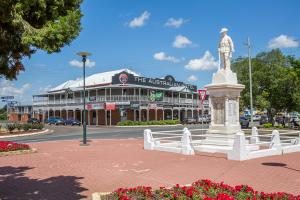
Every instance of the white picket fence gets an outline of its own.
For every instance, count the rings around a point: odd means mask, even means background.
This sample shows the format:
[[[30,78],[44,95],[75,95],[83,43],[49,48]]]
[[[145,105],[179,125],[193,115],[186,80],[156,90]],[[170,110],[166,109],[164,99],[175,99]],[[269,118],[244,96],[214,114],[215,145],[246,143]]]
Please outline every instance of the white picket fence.
[[[144,130],[144,149],[149,150],[156,150],[177,153],[188,155],[194,155],[196,151],[215,153],[215,152],[227,154],[227,158],[230,160],[239,160],[239,161],[252,159],[262,157],[277,155],[281,155],[287,153],[296,152],[300,151],[300,131],[292,131],[281,133],[275,130],[270,134],[259,134],[257,128],[253,127],[251,135],[247,136],[242,132],[234,135],[214,134],[206,134],[207,129],[197,129],[189,130],[187,127],[182,130],[171,131],[153,132],[149,129]]]

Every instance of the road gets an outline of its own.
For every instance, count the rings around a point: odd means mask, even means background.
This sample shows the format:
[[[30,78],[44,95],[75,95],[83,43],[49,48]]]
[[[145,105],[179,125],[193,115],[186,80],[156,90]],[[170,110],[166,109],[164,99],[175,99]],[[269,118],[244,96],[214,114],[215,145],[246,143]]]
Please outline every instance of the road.
[[[139,138],[143,138],[143,131],[148,128],[154,131],[163,131],[182,130],[185,126],[192,130],[193,129],[201,129],[202,125],[201,124],[197,125],[183,125],[163,127],[104,127],[87,127],[87,139],[118,139]],[[24,143],[42,142],[47,141],[70,140],[82,140],[82,127],[62,126],[46,126],[49,130],[53,130],[53,132],[45,133],[45,134],[29,136],[10,138],[6,138],[6,140]],[[208,127],[208,125],[204,125],[204,129]]]

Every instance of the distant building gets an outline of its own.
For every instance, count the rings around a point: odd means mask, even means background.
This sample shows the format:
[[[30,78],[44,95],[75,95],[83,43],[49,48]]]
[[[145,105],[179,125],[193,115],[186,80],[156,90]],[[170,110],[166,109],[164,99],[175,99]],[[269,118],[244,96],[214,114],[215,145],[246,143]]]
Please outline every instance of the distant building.
[[[18,105],[16,106],[10,106],[8,109],[8,117],[9,121],[14,121],[27,122],[28,119],[31,118],[32,114],[33,114],[32,109],[32,105]]]
[[[126,120],[139,121],[144,121],[174,119],[182,119],[186,117],[198,117],[201,112],[199,105],[199,99],[196,86],[176,81],[174,77],[169,75],[162,78],[150,78],[144,77],[133,71],[128,69],[122,69],[118,70],[100,73],[86,77],[86,108],[87,110],[86,117],[88,125],[115,125],[117,122]],[[79,80],[70,80],[63,83],[43,94],[34,95],[33,100],[32,115],[42,121],[50,117],[73,118],[82,121],[83,109],[83,79]],[[208,114],[208,100],[204,101],[204,112]]]

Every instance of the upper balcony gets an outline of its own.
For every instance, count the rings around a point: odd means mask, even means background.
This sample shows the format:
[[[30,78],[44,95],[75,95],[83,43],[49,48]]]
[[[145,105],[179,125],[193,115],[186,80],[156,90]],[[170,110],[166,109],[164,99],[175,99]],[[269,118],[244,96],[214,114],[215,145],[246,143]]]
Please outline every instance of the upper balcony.
[[[153,103],[162,103],[177,104],[181,104],[198,105],[199,101],[195,99],[182,98],[174,97],[165,97],[160,101],[150,101],[149,97],[147,96],[127,95],[114,95],[110,96],[99,96],[95,97],[89,96],[91,97],[86,97],[86,103],[97,102],[130,102]],[[53,106],[55,105],[60,106],[74,104],[82,104],[83,102],[83,98],[75,98],[73,99],[63,99],[43,100],[37,100],[39,101],[34,100],[33,103],[34,106],[49,106],[47,105]],[[90,99],[94,99],[91,102]]]

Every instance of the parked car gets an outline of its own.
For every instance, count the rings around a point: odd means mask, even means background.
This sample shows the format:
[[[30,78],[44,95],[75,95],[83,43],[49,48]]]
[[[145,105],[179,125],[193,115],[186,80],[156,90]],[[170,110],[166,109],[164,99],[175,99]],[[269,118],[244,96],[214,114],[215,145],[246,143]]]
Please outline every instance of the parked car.
[[[39,124],[40,122],[41,121],[35,118],[29,118],[27,121],[27,123],[35,124]]]
[[[206,123],[210,123],[210,118],[207,116],[202,116],[204,117],[199,116],[197,120],[198,123],[203,123],[201,122]]]
[[[64,121],[65,123],[65,125],[69,125],[73,126],[76,125],[80,126],[81,124],[81,122],[75,119],[68,119]]]
[[[49,118],[48,118],[47,122],[49,125],[53,125],[51,124],[56,125],[65,125],[65,121],[61,118],[57,117],[51,117]]]
[[[300,119],[299,118],[293,117],[290,122],[290,127],[294,129],[300,129]]]
[[[240,123],[242,128],[248,128],[249,126],[249,121],[246,117],[242,116],[240,116]]]
[[[266,115],[262,115],[259,121],[260,123],[260,125],[262,125],[269,122],[268,116]]]
[[[191,117],[186,117],[188,118],[184,118],[182,121],[182,124],[196,124],[197,122],[197,120],[196,119]]]

